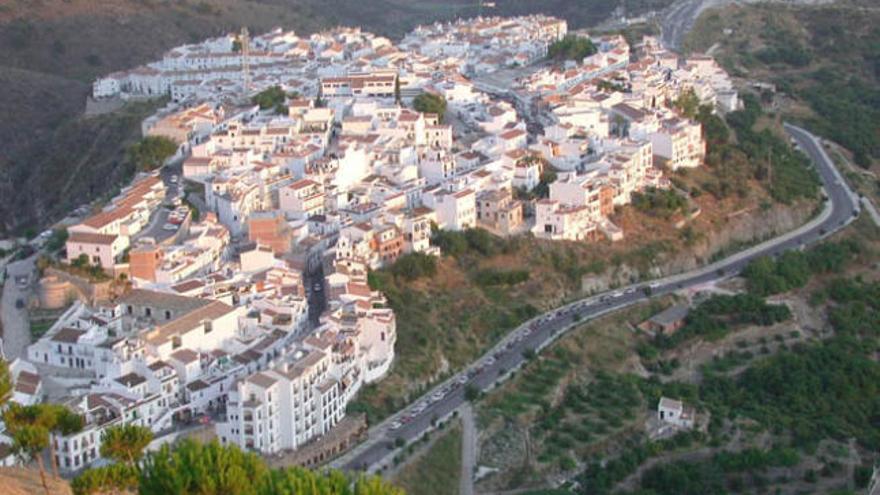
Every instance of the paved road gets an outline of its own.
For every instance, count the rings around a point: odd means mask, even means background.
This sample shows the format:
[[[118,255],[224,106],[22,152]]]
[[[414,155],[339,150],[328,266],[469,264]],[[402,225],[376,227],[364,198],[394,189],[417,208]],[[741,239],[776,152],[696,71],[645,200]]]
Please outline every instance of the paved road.
[[[671,50],[679,50],[685,36],[690,30],[700,13],[707,7],[723,4],[725,0],[679,0],[666,9],[661,16],[661,39],[665,47]]]
[[[736,3],[757,3],[774,0],[678,0],[667,8],[660,14],[661,34],[661,40],[666,48],[675,51],[679,51],[683,41],[702,12],[710,8],[722,7]],[[798,4],[807,5],[821,3],[828,3],[834,0],[775,0],[777,3]]]
[[[650,284],[637,284],[618,291],[579,300],[535,318],[511,332],[498,344],[467,369],[427,393],[412,406],[370,429],[369,440],[334,462],[334,466],[350,470],[375,471],[385,465],[393,454],[391,447],[397,438],[409,442],[418,438],[430,428],[435,419],[446,417],[463,404],[466,385],[485,391],[495,386],[503,376],[522,365],[525,350],[540,350],[564,332],[583,322],[648,299],[730,277],[738,273],[753,259],[763,256],[773,256],[814,243],[851,222],[859,213],[857,197],[850,191],[816,137],[797,127],[786,125],[786,129],[816,165],[828,198],[822,213],[800,228],[697,270],[655,281]]]
[[[178,233],[178,230],[166,230],[162,227],[167,224],[170,210],[160,206],[153,214],[148,225],[143,228],[142,231],[135,235],[135,241],[147,237],[151,238],[157,243],[161,243]],[[166,202],[170,202],[172,198],[176,197],[179,193],[180,186],[179,182],[171,180],[173,176],[177,176],[179,181],[182,159],[178,159],[170,162],[160,169],[160,175],[166,187]]]
[[[3,288],[2,301],[2,307],[0,307],[0,316],[2,320],[3,336],[3,352],[6,358],[11,361],[18,357],[24,356],[27,347],[31,342],[30,329],[27,308],[17,308],[17,301],[21,300],[26,305],[34,280],[36,255],[26,259],[9,263],[6,268],[8,277]],[[20,277],[27,277],[26,286],[22,286],[16,281]]]

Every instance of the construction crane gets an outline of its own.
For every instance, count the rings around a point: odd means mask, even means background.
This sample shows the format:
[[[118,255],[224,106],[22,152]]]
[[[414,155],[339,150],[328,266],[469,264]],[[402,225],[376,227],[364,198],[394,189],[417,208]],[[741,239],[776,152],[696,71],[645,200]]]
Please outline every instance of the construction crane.
[[[247,93],[250,89],[251,83],[250,79],[249,52],[249,32],[247,27],[242,27],[239,39],[241,50],[242,83],[244,92]]]

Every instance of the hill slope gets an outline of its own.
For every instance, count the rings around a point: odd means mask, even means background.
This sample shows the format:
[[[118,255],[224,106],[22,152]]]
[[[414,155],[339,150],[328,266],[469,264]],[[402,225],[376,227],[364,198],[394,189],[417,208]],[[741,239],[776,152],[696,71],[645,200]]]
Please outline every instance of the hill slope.
[[[792,119],[803,122],[816,132],[847,147],[861,166],[869,169],[880,160],[880,39],[880,10],[872,0],[839,0],[835,4],[818,6],[736,5],[704,12],[684,45],[688,49],[702,51],[712,48],[715,56],[731,74],[749,80],[775,83],[777,92],[775,96],[768,92],[763,95],[765,102]]]

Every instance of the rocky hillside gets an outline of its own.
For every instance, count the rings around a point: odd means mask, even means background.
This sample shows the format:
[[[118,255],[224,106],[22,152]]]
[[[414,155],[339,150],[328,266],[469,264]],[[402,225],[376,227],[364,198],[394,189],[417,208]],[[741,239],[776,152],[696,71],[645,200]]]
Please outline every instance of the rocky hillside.
[[[125,167],[124,146],[138,136],[140,120],[150,111],[150,107],[141,106],[97,118],[86,118],[82,115],[92,79],[97,75],[132,66],[152,59],[169,47],[233,29],[245,24],[262,30],[280,24],[310,31],[326,24],[307,4],[293,8],[293,0],[283,2],[189,1],[123,0],[57,0],[15,1],[0,4],[0,88],[0,113],[6,117],[0,125],[0,139],[5,144],[0,160],[0,233],[36,228],[57,219],[72,207],[107,192],[127,178],[129,170]]]

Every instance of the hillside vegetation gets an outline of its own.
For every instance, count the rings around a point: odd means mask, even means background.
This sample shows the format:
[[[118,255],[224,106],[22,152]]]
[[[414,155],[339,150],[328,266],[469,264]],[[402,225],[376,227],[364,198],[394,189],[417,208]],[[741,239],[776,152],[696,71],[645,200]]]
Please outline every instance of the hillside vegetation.
[[[398,336],[395,365],[387,378],[374,385],[348,408],[366,413],[371,423],[401,407],[431,384],[469,363],[512,328],[565,299],[585,295],[584,281],[602,280],[606,288],[692,267],[755,239],[717,238],[736,230],[734,214],[746,212],[759,217],[795,210],[809,213],[818,203],[818,179],[804,156],[791,150],[776,122],[763,113],[754,97],[746,97],[745,109],[729,114],[726,122],[699,105],[691,111],[706,125],[709,148],[706,166],[671,174],[674,185],[689,197],[637,198],[632,206],[618,208],[612,218],[626,232],[627,242],[611,243],[602,239],[590,243],[544,242],[527,235],[502,240],[479,228],[461,232],[438,231],[432,240],[444,254],[439,260],[417,254],[402,257],[393,266],[370,273],[370,285],[386,295],[397,317]],[[682,219],[686,203],[702,213],[694,219]],[[778,234],[779,224],[771,227]],[[673,225],[682,220],[681,229]]]
[[[880,287],[875,272],[880,234],[870,221],[863,219],[832,241],[776,259],[755,260],[742,281],[731,281],[729,287],[742,287],[745,291],[736,295],[713,295],[694,300],[684,326],[670,337],[650,336],[635,326],[669,305],[682,302],[683,294],[659,298],[601,317],[573,330],[529,360],[511,379],[476,401],[480,422],[480,464],[496,470],[477,483],[479,491],[496,492],[533,487],[532,495],[686,494],[729,493],[862,493],[870,477],[877,450],[878,385],[877,332]],[[673,436],[648,437],[660,396],[681,399],[698,410],[698,429]],[[551,482],[555,487],[560,480],[571,480],[557,490],[540,491]],[[816,321],[828,322],[818,329],[808,326]]]
[[[737,5],[718,10],[709,10],[702,15],[685,43],[687,50],[704,51],[715,45],[714,56],[733,74],[747,80],[773,83],[781,97],[766,91],[762,96],[763,103],[793,119],[804,123],[814,131],[841,144],[852,152],[854,161],[868,169],[880,159],[880,28],[880,13],[875,2],[864,0],[840,0],[834,4],[821,6]]]

